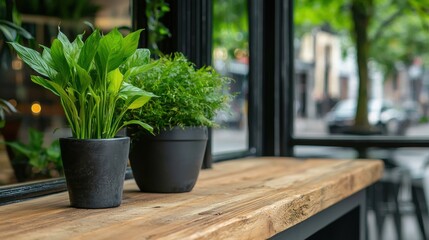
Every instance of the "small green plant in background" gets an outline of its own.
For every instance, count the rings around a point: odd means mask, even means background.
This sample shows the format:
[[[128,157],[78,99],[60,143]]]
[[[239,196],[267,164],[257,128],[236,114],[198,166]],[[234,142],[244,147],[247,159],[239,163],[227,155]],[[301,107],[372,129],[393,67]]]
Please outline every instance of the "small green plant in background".
[[[12,113],[16,113],[17,112],[15,108],[12,104],[7,101],[3,99],[0,99],[0,128],[2,128],[5,126],[6,120],[6,114]]]
[[[103,35],[99,30],[94,30],[90,36],[84,41],[83,34],[77,36],[72,42],[60,30],[56,39],[54,39],[50,48],[43,46],[42,54],[34,50],[25,47],[17,43],[10,43],[24,62],[42,76],[31,76],[32,81],[51,91],[59,97],[74,138],[83,139],[113,138],[120,129],[131,124],[137,124],[151,131],[150,126],[138,120],[132,119],[123,122],[124,113],[131,109],[140,108],[150,100],[154,95],[130,84],[127,81],[134,76],[146,72],[151,68],[152,64],[141,64],[149,61],[148,49],[137,49],[140,34],[141,30],[133,32],[124,37],[116,28],[107,34]],[[119,104],[122,108],[118,109]]]
[[[21,38],[29,40],[33,39],[32,35],[27,31],[21,27],[11,22],[4,20],[0,20],[0,32],[2,35],[1,39],[3,40],[10,41],[19,41]]]
[[[59,142],[58,140],[53,141],[48,147],[44,147],[43,141],[44,137],[43,133],[37,130],[30,128],[29,131],[29,139],[28,143],[24,143],[19,141],[10,142],[6,142],[7,145],[11,147],[14,153],[14,159],[11,159],[12,164],[18,164],[27,165],[30,167],[29,172],[27,178],[48,177],[59,177],[63,172]]]
[[[152,62],[153,66],[148,72],[129,78],[129,82],[145,91],[151,92],[159,97],[153,99],[143,108],[137,108],[127,113],[125,119],[140,119],[154,128],[154,132],[157,133],[162,130],[168,130],[176,126],[184,127],[187,126],[214,126],[215,123],[213,119],[218,111],[226,108],[232,97],[225,88],[229,85],[230,79],[221,76],[210,67],[205,67],[198,69],[180,53],[176,53],[170,56],[164,56]]]

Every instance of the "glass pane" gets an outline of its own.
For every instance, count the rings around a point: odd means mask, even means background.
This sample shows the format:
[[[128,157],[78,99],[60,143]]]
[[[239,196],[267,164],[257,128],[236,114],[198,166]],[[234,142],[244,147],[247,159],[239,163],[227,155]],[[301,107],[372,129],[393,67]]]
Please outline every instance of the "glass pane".
[[[230,88],[230,92],[234,93],[236,98],[231,102],[230,110],[217,113],[216,121],[221,127],[213,129],[213,152],[214,154],[244,150],[248,149],[247,105],[248,89],[249,58],[248,39],[248,9],[246,0],[231,1],[225,0],[213,0],[213,67],[220,73],[233,79]]]
[[[369,1],[360,7],[354,7],[357,1],[308,1],[295,1],[295,118],[295,135],[328,135],[357,134],[403,136],[429,136],[428,112],[429,100],[429,72],[426,67],[429,63],[429,35],[425,27],[429,20],[423,11],[424,5],[416,0],[416,4],[404,5],[386,0]]]
[[[50,147],[51,143],[60,137],[69,136],[71,132],[66,128],[66,123],[64,115],[59,99],[50,92],[31,82],[30,75],[34,73],[7,47],[2,39],[0,46],[1,65],[0,70],[0,99],[5,99],[17,108],[20,113],[7,115],[6,126],[1,130],[0,141],[18,141],[24,143],[26,149],[30,150],[30,156],[34,157],[32,161],[19,151],[6,150],[5,144],[0,144],[0,185],[45,179],[60,176],[61,172],[58,162],[58,158],[53,158],[51,154],[59,151],[57,146]],[[124,27],[129,29],[131,25],[130,0],[111,0],[107,1],[99,0],[85,1],[87,0],[68,1],[31,0],[18,0],[14,1],[2,1],[10,3],[15,2],[16,6],[13,11],[8,10],[6,4],[0,5],[1,17],[21,26],[34,36],[34,42],[24,41],[20,42],[40,51],[39,44],[50,46],[52,39],[58,34],[58,26],[62,27],[61,31],[72,39],[78,34],[90,31],[83,21],[90,22],[104,31],[108,31],[114,27]]]
[[[333,147],[313,146],[298,146],[294,147],[294,157],[307,159],[305,158],[317,158],[338,159],[353,159],[357,157],[357,153],[354,149],[341,147]]]

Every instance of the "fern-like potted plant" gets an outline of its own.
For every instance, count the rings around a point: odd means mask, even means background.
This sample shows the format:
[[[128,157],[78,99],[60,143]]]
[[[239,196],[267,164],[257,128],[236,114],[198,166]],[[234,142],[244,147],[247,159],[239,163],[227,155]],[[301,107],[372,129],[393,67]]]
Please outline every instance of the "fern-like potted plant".
[[[142,66],[141,62],[147,58],[147,51],[137,48],[140,30],[131,33],[125,37],[116,28],[104,36],[99,30],[95,30],[84,40],[83,35],[79,35],[71,42],[60,30],[56,39],[54,39],[50,48],[44,46],[42,54],[16,43],[10,43],[17,52],[23,61],[42,76],[31,75],[32,81],[51,91],[59,97],[73,135],[71,138],[60,138],[60,145],[63,164],[71,206],[79,208],[104,208],[120,206],[122,198],[122,193],[126,164],[128,157],[130,141],[128,137],[115,137],[118,131],[125,126],[131,124],[139,124],[143,127],[148,127],[141,122],[133,119],[123,120],[123,116],[128,110],[141,107],[149,100],[152,95],[123,81],[133,76],[147,71],[151,66],[147,64]]]
[[[221,76],[210,67],[204,67],[198,70],[180,52],[170,56],[164,56],[154,61],[155,67],[143,75],[137,75],[130,79],[130,83],[158,96],[154,98],[143,108],[133,110],[127,113],[126,119],[139,119],[153,127],[154,135],[136,126],[130,126],[127,130],[132,140],[130,154],[130,162],[135,180],[142,192],[159,192],[170,193],[191,191],[196,183],[202,163],[206,146],[208,135],[207,127],[215,125],[213,118],[218,110],[225,108],[231,96],[226,89],[229,79]]]

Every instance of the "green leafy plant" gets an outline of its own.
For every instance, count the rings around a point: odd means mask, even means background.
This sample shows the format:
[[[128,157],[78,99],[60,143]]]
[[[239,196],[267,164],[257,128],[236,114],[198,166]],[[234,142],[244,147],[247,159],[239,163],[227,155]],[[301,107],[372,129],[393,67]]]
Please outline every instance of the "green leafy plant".
[[[12,104],[7,101],[3,99],[0,99],[0,128],[2,128],[5,126],[6,118],[6,113],[15,113],[17,112],[15,108]]]
[[[3,46],[5,41],[18,41],[23,38],[23,39],[32,40],[33,36],[24,29],[17,25],[12,22],[4,20],[0,20],[0,56],[11,50],[3,48]],[[0,128],[3,128],[5,126],[5,122],[6,114],[16,113],[17,112],[14,106],[4,99],[0,99]],[[2,58],[4,60],[8,58]]]
[[[125,82],[134,76],[146,72],[151,68],[152,64],[141,64],[149,62],[150,52],[146,49],[137,49],[138,42],[141,30],[133,32],[124,37],[116,28],[104,35],[97,29],[84,41],[83,34],[77,36],[74,41],[70,42],[66,35],[59,30],[57,38],[53,40],[51,48],[43,46],[42,54],[34,50],[25,47],[17,43],[10,43],[24,62],[42,76],[30,76],[33,82],[42,86],[59,96],[74,138],[88,139],[113,138],[122,127],[132,124],[137,124],[151,131],[150,126],[138,120],[131,119],[123,121],[124,113],[130,109],[141,108],[154,95]],[[121,105],[121,109],[116,108]]]
[[[225,109],[232,97],[228,92],[226,88],[231,79],[220,76],[210,67],[204,67],[199,69],[195,69],[194,65],[186,59],[184,55],[176,52],[173,56],[164,56],[152,63],[154,67],[144,74],[137,75],[129,79],[130,83],[146,91],[150,91],[158,96],[149,102],[144,109],[140,108],[127,112],[126,119],[140,119],[154,128],[155,132],[162,130],[170,129],[176,126],[215,126],[213,119],[218,110]]]
[[[11,22],[4,20],[0,20],[0,31],[2,35],[2,39],[6,40],[7,41],[17,41],[21,38],[23,38],[29,40],[33,39],[33,36],[27,31],[21,27]]]
[[[50,177],[59,177],[63,173],[59,141],[57,140],[53,141],[48,147],[44,147],[43,144],[44,134],[37,130],[30,128],[29,131],[29,139],[28,143],[24,143],[19,141],[10,142],[6,142],[7,145],[11,147],[14,153],[14,159],[12,159],[12,164],[27,164],[31,167],[29,175],[30,178],[33,178],[37,176]]]
[[[14,41],[15,42],[22,42],[26,39],[30,46],[34,46],[34,38],[30,33],[20,26],[20,17],[15,7],[14,1],[1,1],[0,6],[0,57],[2,60],[0,67],[4,69],[9,69],[11,64],[12,59],[15,57],[12,53],[11,49],[7,47],[6,42]]]

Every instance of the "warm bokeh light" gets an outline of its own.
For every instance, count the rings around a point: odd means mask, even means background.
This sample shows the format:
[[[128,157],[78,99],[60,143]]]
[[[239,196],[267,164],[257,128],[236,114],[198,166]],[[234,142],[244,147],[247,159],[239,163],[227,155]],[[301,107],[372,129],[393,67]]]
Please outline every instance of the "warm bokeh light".
[[[42,108],[39,102],[33,102],[31,106],[31,110],[34,115],[39,115],[42,109]]]
[[[21,70],[23,67],[23,63],[21,59],[14,59],[12,62],[12,69],[17,70]]]

